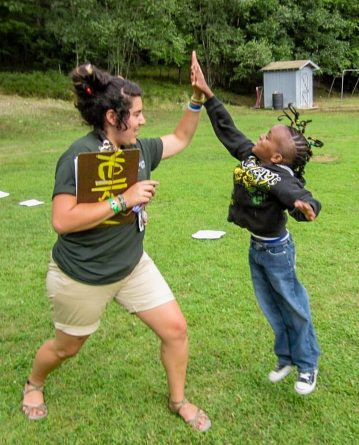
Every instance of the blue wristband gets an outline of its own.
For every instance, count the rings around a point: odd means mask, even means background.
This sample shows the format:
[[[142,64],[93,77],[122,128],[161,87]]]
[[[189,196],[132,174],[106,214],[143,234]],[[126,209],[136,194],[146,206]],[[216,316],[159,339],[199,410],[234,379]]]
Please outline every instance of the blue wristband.
[[[188,104],[188,109],[191,111],[196,112],[200,112],[202,107],[202,105],[198,104],[196,104],[190,101]]]

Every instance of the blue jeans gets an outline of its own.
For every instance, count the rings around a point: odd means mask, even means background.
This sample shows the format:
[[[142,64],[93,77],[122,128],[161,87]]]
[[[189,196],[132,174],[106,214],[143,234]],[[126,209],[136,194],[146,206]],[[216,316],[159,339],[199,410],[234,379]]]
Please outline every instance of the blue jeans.
[[[311,317],[308,294],[305,288],[297,279],[295,268],[295,247],[290,234],[287,240],[269,243],[251,238],[249,253],[249,261],[253,285],[257,300],[263,312],[273,329],[275,337],[274,351],[278,358],[278,364],[294,364],[300,372],[308,372],[317,368],[320,351]]]

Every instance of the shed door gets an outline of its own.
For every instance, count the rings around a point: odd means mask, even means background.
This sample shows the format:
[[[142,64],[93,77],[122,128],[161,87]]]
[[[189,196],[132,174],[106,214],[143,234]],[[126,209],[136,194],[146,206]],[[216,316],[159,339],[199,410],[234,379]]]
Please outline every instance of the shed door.
[[[300,75],[300,89],[301,93],[299,94],[301,95],[300,100],[300,107],[305,108],[311,108],[312,104],[311,103],[311,82],[312,78],[311,77],[307,72],[303,71],[302,71]]]

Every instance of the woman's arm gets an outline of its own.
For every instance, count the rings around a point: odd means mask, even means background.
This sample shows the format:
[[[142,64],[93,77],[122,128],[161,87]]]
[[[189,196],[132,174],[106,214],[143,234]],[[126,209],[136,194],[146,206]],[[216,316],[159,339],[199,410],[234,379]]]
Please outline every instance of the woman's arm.
[[[165,159],[175,155],[180,152],[189,145],[198,126],[200,115],[200,111],[195,111],[187,109],[184,114],[173,133],[161,137],[163,144],[163,150],[162,159]],[[203,96],[202,92],[196,87],[194,79],[195,79],[195,69],[197,68],[196,61],[196,55],[194,51],[192,52],[191,75],[191,81],[193,88],[193,97],[200,102]]]
[[[180,152],[189,145],[196,130],[198,125],[200,116],[200,112],[194,111],[187,109],[184,114],[173,133],[161,137],[163,144],[163,150],[162,159],[165,159],[175,155]]]
[[[192,84],[197,94],[203,93],[207,100],[204,105],[205,106],[214,131],[217,137],[230,153],[234,157],[237,159],[243,159],[249,155],[254,144],[236,127],[231,116],[225,108],[222,102],[217,99],[207,83],[201,68],[196,57],[195,52],[192,58]]]
[[[76,196],[65,194],[60,194],[53,197],[52,210],[52,224],[54,229],[58,234],[62,234],[90,229],[96,226],[107,219],[113,216],[114,214],[107,201],[96,203],[85,203],[77,204],[77,200]]]
[[[92,203],[82,203],[78,204],[76,196],[68,194],[58,194],[53,198],[52,209],[52,224],[54,229],[58,234],[62,234],[82,231],[94,228],[104,221],[114,216],[114,212],[107,201]],[[158,182],[154,180],[144,180],[136,183],[128,189],[122,194],[126,203],[127,209],[139,204],[146,204],[151,200],[155,193],[155,188]],[[120,204],[117,197],[113,199],[116,199],[120,208]]]

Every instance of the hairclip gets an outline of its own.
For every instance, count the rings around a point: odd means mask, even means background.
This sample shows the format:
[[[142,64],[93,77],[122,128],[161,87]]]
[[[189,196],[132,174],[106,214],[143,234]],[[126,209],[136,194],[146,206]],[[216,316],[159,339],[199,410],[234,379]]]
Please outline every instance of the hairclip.
[[[310,147],[315,147],[319,148],[323,147],[324,143],[321,141],[317,139],[312,139],[311,137],[307,137],[309,138],[306,138],[308,143]]]
[[[83,88],[87,95],[92,96],[93,94],[93,90],[87,83],[83,83]]]
[[[88,74],[91,75],[93,74],[93,68],[91,64],[92,63],[90,63],[86,65],[85,68]]]
[[[286,110],[282,110],[284,114],[279,116],[278,119],[280,122],[285,117],[290,120],[290,126],[296,129],[300,133],[304,135],[306,127],[312,120],[299,120],[300,115],[292,103],[288,103],[288,110],[292,113],[292,117]],[[322,141],[310,137],[306,138],[309,147],[316,147],[321,148],[324,144]]]

